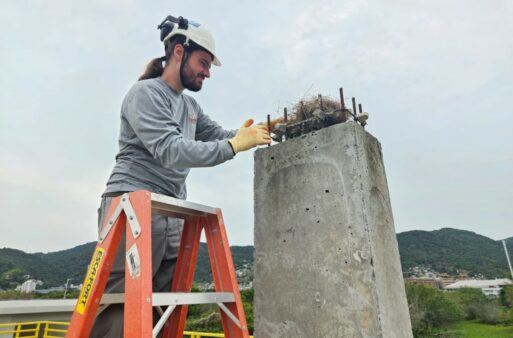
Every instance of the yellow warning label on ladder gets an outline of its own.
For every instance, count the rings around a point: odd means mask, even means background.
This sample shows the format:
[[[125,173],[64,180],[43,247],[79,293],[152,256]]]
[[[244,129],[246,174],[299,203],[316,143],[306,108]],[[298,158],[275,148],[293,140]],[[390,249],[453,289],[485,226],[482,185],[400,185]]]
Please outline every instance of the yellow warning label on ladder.
[[[100,247],[97,247],[92,257],[86,277],[76,305],[76,311],[81,314],[84,314],[92,288],[98,273],[98,269],[102,259],[104,255],[105,250]]]

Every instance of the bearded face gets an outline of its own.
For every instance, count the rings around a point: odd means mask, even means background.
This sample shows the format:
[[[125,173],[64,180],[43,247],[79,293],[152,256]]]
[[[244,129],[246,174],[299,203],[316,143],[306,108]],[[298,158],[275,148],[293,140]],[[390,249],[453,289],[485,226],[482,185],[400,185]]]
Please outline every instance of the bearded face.
[[[212,61],[212,57],[208,52],[201,50],[198,50],[186,55],[186,59],[184,64],[181,68],[181,74],[180,74],[183,86],[187,89],[194,92],[201,90],[204,79],[210,77],[210,69]]]

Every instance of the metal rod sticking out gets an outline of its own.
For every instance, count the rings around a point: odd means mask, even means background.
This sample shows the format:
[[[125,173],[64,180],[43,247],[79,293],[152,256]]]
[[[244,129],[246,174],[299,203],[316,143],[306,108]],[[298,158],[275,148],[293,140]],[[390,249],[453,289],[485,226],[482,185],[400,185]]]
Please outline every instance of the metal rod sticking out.
[[[355,97],[352,97],[353,114],[353,118],[356,122],[357,119],[356,117],[357,115],[356,106],[356,102]]]
[[[302,101],[300,101],[300,106],[301,116],[301,120],[305,120],[309,117],[306,114],[304,107],[304,102]]]
[[[345,105],[344,100],[343,88],[341,87],[339,88],[340,98],[341,107],[342,117],[342,122],[346,122],[347,120],[347,116],[346,109]]]
[[[267,122],[269,137],[271,136],[271,123],[270,114],[268,114],[267,117]],[[268,147],[271,146],[271,142],[270,144],[269,142]]]
[[[323,104],[322,95],[320,94],[318,94],[318,98],[320,109],[323,110]]]
[[[507,251],[506,241],[504,240],[502,240],[503,246],[505,251],[508,264],[512,278],[513,278],[513,270],[509,256],[508,249]]]
[[[346,109],[345,107],[344,98],[343,89],[342,86],[339,90],[340,94],[341,108],[342,110]]]
[[[285,138],[286,140],[286,132],[288,121],[288,116],[287,107],[284,107],[284,114],[283,118],[284,128],[282,131],[283,133],[282,138],[282,142]]]

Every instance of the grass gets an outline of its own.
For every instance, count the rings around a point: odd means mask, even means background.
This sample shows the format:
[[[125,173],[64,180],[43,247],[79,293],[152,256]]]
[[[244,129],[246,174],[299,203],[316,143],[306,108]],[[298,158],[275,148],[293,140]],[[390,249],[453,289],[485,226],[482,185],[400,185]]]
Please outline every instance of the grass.
[[[513,337],[513,326],[490,325],[481,323],[474,321],[461,321],[450,326],[444,330],[431,335],[419,336],[423,338],[433,337],[454,338],[509,338]]]

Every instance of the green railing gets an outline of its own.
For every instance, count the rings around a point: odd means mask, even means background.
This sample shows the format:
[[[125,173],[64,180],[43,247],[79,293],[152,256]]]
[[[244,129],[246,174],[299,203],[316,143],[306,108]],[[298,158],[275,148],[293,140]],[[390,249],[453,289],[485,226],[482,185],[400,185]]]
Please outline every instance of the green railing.
[[[14,338],[60,338],[65,337],[69,323],[70,322],[44,321],[39,321],[35,322],[26,322],[14,323],[0,324],[0,335],[10,334]],[[184,337],[195,338],[220,338],[225,336],[221,333],[193,332],[195,331],[184,331]],[[253,336],[249,337],[253,338]]]

